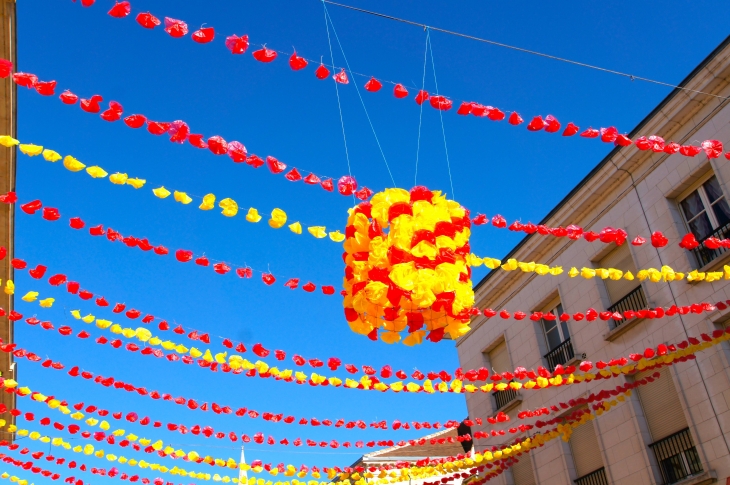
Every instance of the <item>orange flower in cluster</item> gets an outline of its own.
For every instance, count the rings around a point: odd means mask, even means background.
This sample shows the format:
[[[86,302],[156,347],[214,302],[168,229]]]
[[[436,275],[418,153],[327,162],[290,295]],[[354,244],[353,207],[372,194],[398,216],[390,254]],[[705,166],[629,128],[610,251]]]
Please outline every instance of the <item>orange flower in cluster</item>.
[[[390,343],[402,342],[407,345],[421,344],[424,337],[434,342],[441,340],[446,333],[452,338],[458,338],[469,331],[470,311],[474,303],[469,256],[470,219],[468,210],[438,192],[419,186],[407,191],[403,189],[387,189],[374,195],[370,202],[364,202],[350,210],[344,245],[345,253],[344,307],[346,319],[354,332]]]

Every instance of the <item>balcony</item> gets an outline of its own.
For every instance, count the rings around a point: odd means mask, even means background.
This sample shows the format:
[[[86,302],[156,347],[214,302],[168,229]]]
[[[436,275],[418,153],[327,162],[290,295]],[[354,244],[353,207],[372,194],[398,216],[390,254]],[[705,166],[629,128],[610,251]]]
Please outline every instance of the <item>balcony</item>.
[[[699,474],[703,471],[701,463],[688,428],[685,429],[649,445],[656,457],[665,485],[674,484],[690,476]]]
[[[495,414],[500,411],[505,412],[515,406],[521,402],[520,396],[516,390],[509,388],[502,391],[497,391],[493,392],[493,396],[495,401]]]
[[[730,250],[726,248],[721,247],[717,249],[708,249],[703,244],[705,240],[711,237],[715,237],[719,239],[725,239],[730,237],[730,223],[718,229],[709,235],[704,239],[700,241],[700,246],[691,250],[698,262],[700,268],[702,268],[717,258],[726,253]]]
[[[636,311],[648,308],[648,304],[641,285],[639,286],[608,308],[607,311],[614,313],[615,312],[623,313],[628,310]],[[614,328],[618,327],[627,321],[627,319],[623,319],[619,320],[614,320]]]
[[[573,481],[577,485],[608,485],[608,481],[605,472],[605,468],[601,468],[597,470],[581,477]]]
[[[570,338],[568,338],[555,348],[546,354],[544,357],[547,361],[549,370],[553,371],[557,365],[564,365],[575,357],[573,347]]]

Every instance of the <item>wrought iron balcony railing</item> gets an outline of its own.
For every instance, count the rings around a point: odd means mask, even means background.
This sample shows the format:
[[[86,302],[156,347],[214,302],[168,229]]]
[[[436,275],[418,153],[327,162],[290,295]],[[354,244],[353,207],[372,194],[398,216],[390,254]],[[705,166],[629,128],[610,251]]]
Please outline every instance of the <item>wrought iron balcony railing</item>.
[[[672,484],[681,481],[689,476],[697,474],[703,471],[699,456],[694,445],[689,429],[685,429],[653,443],[649,445],[656,457],[665,484]]]
[[[603,467],[599,469],[581,477],[573,481],[577,485],[608,485],[608,481],[605,473],[605,469]]]
[[[710,249],[704,246],[703,244],[706,239],[713,237],[720,239],[725,239],[730,237],[730,224],[727,224],[709,235],[704,240],[699,241],[701,245],[691,251],[695,256],[699,264],[700,269],[720,256],[728,252],[729,249],[721,247],[717,249]]]
[[[500,410],[505,406],[512,401],[518,396],[517,391],[510,388],[508,388],[502,391],[497,391],[493,392],[495,403],[495,411]]]
[[[575,356],[573,347],[572,346],[570,338],[568,338],[559,345],[544,356],[548,364],[550,371],[554,370],[557,365],[564,365]]]
[[[636,311],[648,308],[648,304],[641,285],[640,285],[608,308],[607,311],[612,312],[618,312],[622,314],[628,310]],[[619,320],[614,320],[614,329],[627,321],[627,319],[623,319]]]

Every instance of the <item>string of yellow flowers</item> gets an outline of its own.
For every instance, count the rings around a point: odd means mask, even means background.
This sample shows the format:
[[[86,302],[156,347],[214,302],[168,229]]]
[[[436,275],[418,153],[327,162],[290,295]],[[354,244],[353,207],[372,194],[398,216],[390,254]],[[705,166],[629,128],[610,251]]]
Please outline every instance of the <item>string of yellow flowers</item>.
[[[435,383],[430,380],[421,383],[396,381],[389,383],[379,382],[375,383],[365,374],[358,380],[347,378],[343,380],[337,377],[326,377],[313,372],[309,374],[289,369],[281,370],[261,360],[253,363],[240,355],[223,352],[213,354],[209,349],[201,350],[194,347],[190,348],[170,341],[164,341],[154,336],[147,328],[141,327],[134,329],[115,324],[108,320],[99,319],[90,314],[82,317],[78,310],[71,310],[72,316],[89,324],[94,322],[97,327],[129,339],[135,338],[142,342],[152,346],[160,345],[163,349],[200,358],[210,363],[228,364],[232,369],[255,370],[261,375],[270,376],[281,380],[293,377],[292,382],[312,382],[320,386],[325,380],[333,387],[357,388],[361,385],[365,390],[392,391],[397,393],[406,390],[413,393],[422,391],[430,394],[451,392],[456,394],[478,392],[489,393],[496,391],[528,389],[540,389],[574,384],[595,379],[597,375],[590,372],[570,374],[566,376],[556,375],[548,378],[540,376],[521,382],[515,379],[510,382],[489,382],[479,386],[472,384],[464,384],[464,380],[454,379],[448,383],[444,382]],[[599,374],[604,377],[622,374],[627,375],[658,362],[663,363],[670,362],[691,348],[703,349],[715,344],[710,342],[730,340],[730,334],[725,333],[696,345],[689,345],[686,349],[649,359],[643,358],[635,363],[628,363],[623,366],[614,365],[600,370]]]
[[[12,475],[7,472],[2,472],[4,473],[0,474],[0,478],[5,479],[9,479],[10,481],[11,482],[16,483],[19,485],[29,485],[29,484],[28,480],[24,479],[22,479],[14,475]],[[34,485],[31,481],[30,485]]]
[[[583,267],[579,270],[574,266],[566,273],[572,278],[580,276],[586,279],[592,279],[597,277],[603,279],[619,280],[624,279],[630,281],[637,279],[640,281],[663,282],[677,281],[685,279],[690,282],[702,281],[711,282],[730,279],[730,266],[724,265],[723,271],[707,272],[701,272],[694,270],[686,274],[675,270],[669,266],[665,265],[659,269],[653,268],[639,270],[635,276],[632,272],[613,268],[593,268]],[[512,258],[503,263],[498,258],[482,257],[472,254],[468,257],[468,263],[475,268],[482,265],[490,269],[501,269],[505,271],[513,271],[520,270],[526,273],[535,273],[541,276],[546,275],[558,276],[564,272],[561,266],[550,267],[544,264],[532,262],[521,262]]]
[[[17,146],[21,153],[30,157],[42,155],[46,161],[51,162],[63,160],[63,167],[72,172],[79,172],[85,169],[86,173],[93,178],[107,178],[113,185],[128,185],[138,189],[143,187],[148,182],[144,179],[130,177],[125,173],[118,173],[110,174],[100,166],[87,166],[69,154],[63,157],[56,151],[32,144],[22,144],[18,140],[3,134],[0,138],[0,145],[10,148]],[[175,190],[171,191],[162,186],[151,189],[156,198],[165,199],[172,195],[175,201],[184,205],[192,203],[194,198],[200,198],[201,202],[198,208],[202,210],[211,210],[215,208],[216,202],[216,194],[210,193],[201,197],[191,196],[185,192]],[[287,224],[288,216],[286,212],[276,207],[271,213],[268,223],[271,228],[278,229],[287,225],[291,232],[299,235],[303,233],[303,225],[297,221]],[[345,240],[345,235],[338,230],[327,232],[326,226],[308,226],[306,231],[316,238],[321,239],[328,237],[333,241],[339,243]],[[218,202],[218,206],[225,217],[235,217],[239,212],[238,202],[230,198],[224,198]],[[245,217],[248,222],[256,223],[261,222],[262,218],[257,208],[250,207]]]

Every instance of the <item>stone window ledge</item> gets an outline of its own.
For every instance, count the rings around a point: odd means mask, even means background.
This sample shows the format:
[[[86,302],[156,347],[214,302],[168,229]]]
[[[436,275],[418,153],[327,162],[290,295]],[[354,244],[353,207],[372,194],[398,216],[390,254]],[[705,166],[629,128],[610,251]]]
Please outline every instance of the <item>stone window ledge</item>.
[[[633,318],[628,321],[613,329],[603,335],[604,341],[612,341],[618,338],[625,333],[637,325],[641,322],[645,320],[644,318]]]
[[[699,474],[688,477],[680,481],[674,483],[673,485],[708,485],[713,483],[717,483],[717,473],[713,470],[709,470],[711,471],[706,471]]]

